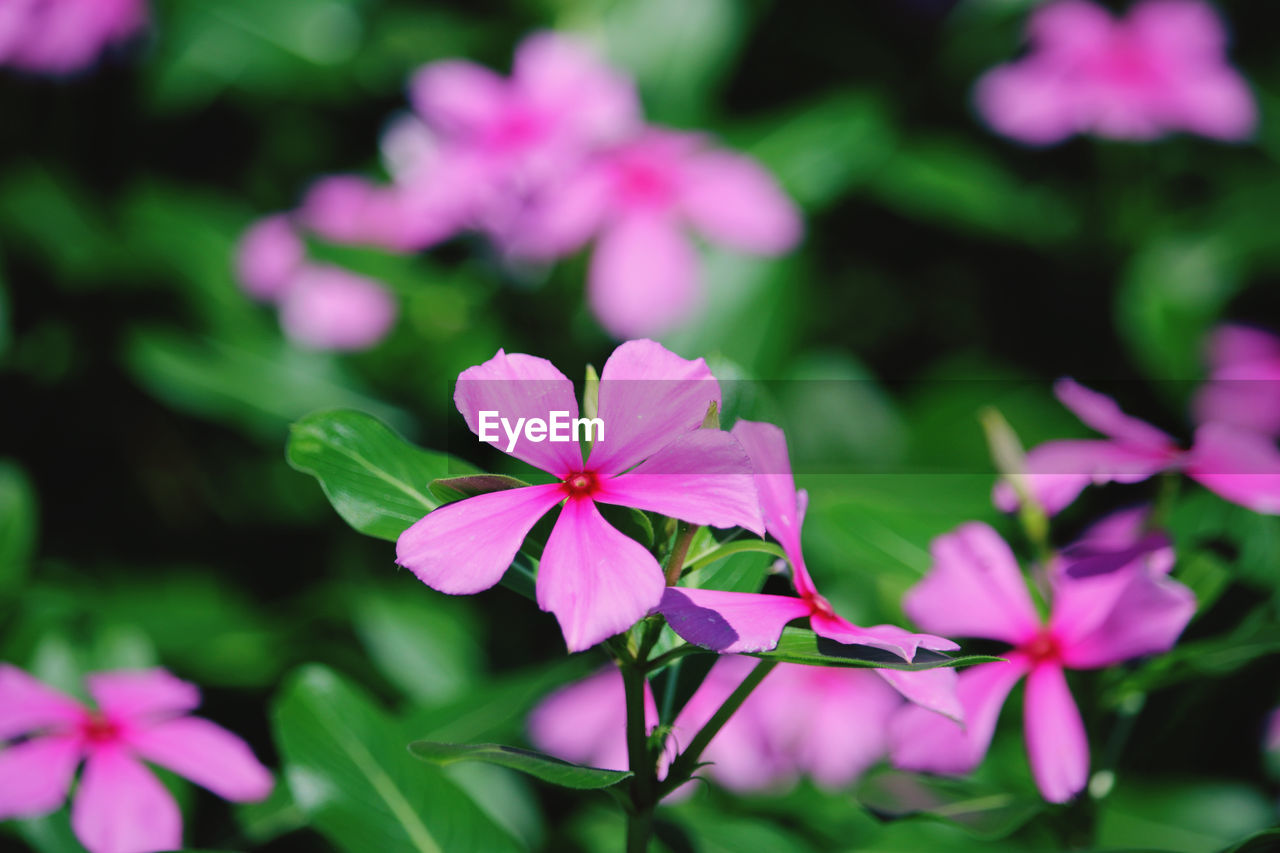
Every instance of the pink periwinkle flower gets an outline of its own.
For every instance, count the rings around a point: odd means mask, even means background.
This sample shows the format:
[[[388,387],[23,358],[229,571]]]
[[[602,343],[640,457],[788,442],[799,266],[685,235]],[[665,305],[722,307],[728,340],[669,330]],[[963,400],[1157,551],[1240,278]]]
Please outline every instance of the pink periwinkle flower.
[[[913,662],[919,649],[941,651],[958,649],[956,643],[939,636],[912,633],[891,624],[862,628],[837,615],[828,600],[819,593],[805,563],[801,547],[801,528],[807,496],[796,490],[783,431],[771,424],[739,420],[731,432],[750,456],[766,531],[777,540],[787,555],[797,596],[745,593],[686,587],[667,587],[659,610],[682,639],[726,654],[774,649],[787,622],[807,618],[814,633],[838,643],[868,646],[886,651],[902,661]],[[912,701],[958,719],[962,713],[954,693],[955,673],[948,668],[911,672],[876,668],[875,672]]]
[[[531,713],[527,722],[530,739],[535,747],[553,756],[582,765],[611,770],[629,770],[626,737],[626,714],[625,691],[621,675],[616,667],[610,666],[554,692],[542,700]],[[644,689],[646,731],[651,733],[658,725],[658,712],[647,680]]]
[[[513,443],[501,438],[504,451],[554,476],[557,482],[483,494],[438,508],[403,533],[397,544],[397,561],[434,589],[451,594],[472,594],[493,586],[503,576],[533,524],[558,505],[560,514],[543,550],[536,585],[538,607],[556,614],[570,652],[583,650],[628,628],[658,606],[665,588],[663,573],[652,553],[604,521],[597,504],[612,504],[656,512],[695,524],[764,532],[747,454],[729,433],[700,427],[710,404],[720,402],[720,387],[703,360],[688,361],[645,339],[620,344],[604,365],[599,386],[598,418],[604,423],[604,436],[594,441],[586,460],[578,440],[554,442],[522,432]],[[460,374],[453,399],[472,431],[482,437],[481,412],[494,412],[514,425],[520,419],[541,419],[545,426],[552,412],[567,412],[570,420],[579,418],[572,382],[545,359],[499,351],[493,358]]]
[[[1107,436],[1103,439],[1078,439],[1049,441],[1028,451],[1023,482],[1047,513],[1054,514],[1069,506],[1088,484],[1140,482],[1164,471],[1180,471],[1222,497],[1259,513],[1280,514],[1280,454],[1270,436],[1226,423],[1209,422],[1197,427],[1191,449],[1183,450],[1173,438],[1150,424],[1124,414],[1113,399],[1064,378],[1054,385],[1057,398],[1087,425]],[[1008,512],[1017,508],[1018,496],[1011,485],[1001,480],[992,493],[997,507]]]
[[[40,74],[66,74],[91,66],[105,49],[138,33],[147,23],[148,14],[146,0],[5,0],[0,5],[0,65]]]
[[[1024,721],[1026,744],[1033,776],[1044,798],[1055,803],[1069,800],[1086,786],[1089,764],[1088,738],[1064,673],[1065,669],[1095,669],[1170,649],[1194,613],[1196,600],[1189,589],[1165,575],[1173,561],[1167,546],[1143,553],[1116,570],[1079,577],[1064,565],[1050,566],[1051,612],[1047,620],[1040,618],[1013,553],[994,529],[973,521],[933,542],[933,565],[927,577],[908,592],[903,605],[909,616],[924,628],[954,635],[987,638],[1011,644],[1006,661],[981,664],[959,674],[958,696],[964,709],[965,725],[907,706],[896,716],[891,731],[892,761],[903,769],[962,775],[978,765],[988,749],[1003,702],[1018,680],[1027,679]],[[1131,544],[1140,532],[1142,516],[1131,513],[1084,537],[1096,547],[1114,547],[1126,538]]]
[[[1055,0],[1032,13],[1026,29],[1032,50],[1025,58],[990,70],[977,84],[975,94],[978,110],[996,131],[1030,145],[1053,145],[1074,134],[1088,133],[1114,139],[1151,140],[1177,130],[1224,140],[1242,140],[1252,135],[1257,119],[1255,102],[1246,82],[1225,60],[1227,34],[1214,8],[1201,0],[1145,0],[1134,5],[1126,17],[1117,20],[1103,7],[1087,0]]]
[[[288,338],[303,347],[320,350],[357,351],[372,348],[390,333],[398,313],[398,306],[392,294],[379,282],[333,265],[318,264],[308,260],[305,245],[289,216],[277,213],[258,221],[241,236],[235,259],[236,273],[243,289],[256,299],[275,303],[279,306],[281,326]]]
[[[1208,339],[1207,354],[1210,372],[1208,380],[1198,391],[1193,402],[1193,412],[1198,423],[1222,423],[1273,436],[1280,435],[1280,338],[1269,332],[1249,326],[1228,324],[1216,328]]]
[[[588,298],[593,311],[607,330],[620,337],[659,333],[695,311],[699,299],[697,252],[687,232],[693,231],[708,241],[751,254],[776,255],[792,249],[802,235],[798,210],[767,171],[749,157],[709,147],[704,136],[650,128],[636,139],[596,155],[538,196],[508,241],[514,255],[550,258],[572,253],[594,238],[596,242],[589,273]]]
[[[240,738],[207,720],[186,715],[201,701],[197,687],[160,669],[95,673],[87,676],[87,688],[97,707],[89,708],[7,664],[0,664],[0,740],[13,742],[0,753],[0,819],[40,816],[58,809],[67,796],[78,764],[85,763],[71,808],[71,824],[78,839],[92,853],[145,853],[182,848],[181,813],[174,798],[142,761],[158,764],[231,801],[263,800],[273,788],[272,776]]]

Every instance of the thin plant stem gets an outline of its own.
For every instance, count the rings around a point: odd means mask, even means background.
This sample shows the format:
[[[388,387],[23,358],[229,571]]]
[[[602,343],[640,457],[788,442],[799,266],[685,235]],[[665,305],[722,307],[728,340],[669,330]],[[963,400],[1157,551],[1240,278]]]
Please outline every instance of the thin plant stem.
[[[679,581],[685,560],[694,536],[700,526],[680,521],[677,531],[676,539],[671,552],[668,557],[664,571],[666,586],[675,586]]]
[[[624,685],[626,710],[626,736],[629,767],[633,775],[631,782],[631,805],[627,814],[627,853],[645,853],[652,833],[654,811],[657,801],[655,794],[656,780],[655,763],[650,755],[645,715],[645,688],[646,678],[642,665],[635,661],[618,661]]]

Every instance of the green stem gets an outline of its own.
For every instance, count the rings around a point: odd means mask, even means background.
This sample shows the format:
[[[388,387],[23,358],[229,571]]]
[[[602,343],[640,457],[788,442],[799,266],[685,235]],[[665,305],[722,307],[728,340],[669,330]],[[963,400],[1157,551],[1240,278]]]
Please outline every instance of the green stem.
[[[686,656],[697,653],[706,653],[705,649],[692,644],[682,644],[645,663],[645,670],[649,673],[657,672]]]
[[[694,536],[698,529],[698,525],[692,525],[682,521],[679,524],[676,539],[665,567],[665,581],[667,586],[675,586],[679,581],[683,565]]]
[[[701,754],[745,700],[777,664],[774,660],[761,659],[758,663],[690,742],[689,746],[672,762],[666,778],[657,791],[659,800],[686,782],[698,767]]]
[[[642,666],[633,661],[626,662],[619,660],[624,685],[626,712],[626,733],[629,767],[633,774],[631,782],[631,806],[627,815],[627,853],[645,853],[652,833],[653,814],[657,801],[655,794],[656,774],[654,763],[649,753],[644,700],[646,677]]]

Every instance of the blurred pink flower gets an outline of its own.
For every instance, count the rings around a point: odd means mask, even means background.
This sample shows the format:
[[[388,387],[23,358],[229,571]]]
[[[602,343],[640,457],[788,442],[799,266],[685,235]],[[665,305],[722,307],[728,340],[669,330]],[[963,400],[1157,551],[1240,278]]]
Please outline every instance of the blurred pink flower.
[[[62,74],[73,72],[92,64],[108,46],[133,36],[146,25],[148,16],[146,0],[5,0],[0,6],[0,65],[35,73]]]
[[[724,653],[763,651],[776,647],[786,623],[807,617],[814,633],[839,643],[874,646],[911,663],[920,648],[939,651],[957,649],[955,642],[928,634],[914,634],[892,624],[862,628],[837,615],[829,602],[817,590],[804,562],[800,536],[807,495],[796,490],[782,429],[770,424],[739,420],[732,432],[750,456],[765,526],[787,555],[798,597],[713,590],[690,587],[668,587],[658,608],[682,639]],[[955,672],[941,668],[913,673],[881,668],[874,671],[910,700],[957,719],[962,714],[954,692]]]
[[[244,290],[257,300],[274,301],[283,296],[306,260],[306,247],[285,214],[275,214],[255,222],[241,237],[236,250],[235,265],[237,276]]]
[[[1026,456],[1025,484],[1047,513],[1054,514],[1071,504],[1085,487],[1109,482],[1136,483],[1166,471],[1180,471],[1222,497],[1259,513],[1280,514],[1280,453],[1269,436],[1223,423],[1206,423],[1197,428],[1191,450],[1182,450],[1172,437],[1147,423],[1124,414],[1113,399],[1063,378],[1055,384],[1055,395],[1084,423],[1108,437],[1104,439],[1072,439],[1046,442],[1031,449]],[[993,500],[1002,511],[1014,511],[1019,501],[1013,486],[1002,480],[993,489]]]
[[[963,775],[978,765],[986,753],[1004,700],[1014,685],[1026,675],[1025,736],[1033,776],[1045,799],[1063,803],[1084,788],[1088,776],[1089,746],[1083,725],[1063,670],[1099,668],[1170,649],[1196,610],[1192,591],[1165,576],[1172,561],[1159,550],[1141,554],[1117,570],[1076,578],[1062,566],[1051,567],[1051,615],[1042,622],[1011,549],[990,526],[974,521],[934,541],[931,573],[908,592],[903,605],[910,618],[928,629],[959,636],[983,637],[1011,644],[1006,662],[981,664],[959,674],[958,694],[965,713],[965,727],[917,708],[904,708],[891,726],[893,764],[904,769]],[[1119,544],[1115,537],[1125,529],[1137,533],[1131,516],[1086,536],[1096,544]]]
[[[434,589],[451,594],[472,594],[493,586],[502,577],[532,526],[556,505],[562,508],[542,554],[536,582],[539,608],[556,614],[570,652],[583,650],[630,627],[658,605],[665,587],[663,572],[650,552],[606,522],[596,504],[612,504],[656,512],[700,525],[741,526],[761,534],[764,529],[750,474],[750,460],[736,440],[723,431],[700,428],[710,404],[720,402],[720,387],[703,360],[686,361],[647,339],[620,344],[605,364],[600,380],[598,418],[604,422],[605,436],[593,443],[585,463],[580,443],[533,441],[523,432],[506,452],[555,476],[558,482],[483,494],[440,507],[403,532],[397,544],[397,561]],[[454,400],[472,431],[480,436],[480,411],[491,411],[506,419],[548,419],[551,412],[568,412],[570,420],[579,417],[572,382],[545,359],[499,351],[492,359],[459,375]]]
[[[612,770],[629,770],[626,740],[626,715],[625,694],[621,675],[617,668],[611,666],[556,691],[541,701],[531,713],[527,722],[531,742],[539,749],[561,759],[583,765]],[[647,680],[645,686],[645,706],[646,730],[651,733],[658,724],[658,714]]]
[[[1193,402],[1193,412],[1198,423],[1221,423],[1273,436],[1280,435],[1280,338],[1264,330],[1248,326],[1228,324],[1215,329],[1208,340],[1207,353],[1210,372],[1208,381],[1198,391]]]
[[[83,758],[86,765],[73,799],[70,822],[78,839],[92,853],[148,853],[182,847],[181,813],[172,796],[140,759],[160,765],[231,801],[263,800],[273,788],[272,776],[239,737],[204,719],[185,715],[200,703],[198,688],[160,669],[96,673],[87,677],[87,688],[97,707],[92,710],[10,665],[0,663],[0,740],[20,740],[0,752],[0,819],[38,816],[57,810],[67,796],[76,768]]]
[[[594,237],[597,243],[589,274],[588,295],[592,309],[606,329],[619,338],[663,332],[695,309],[699,298],[697,253],[685,231],[692,229],[708,241],[753,254],[774,255],[790,250],[801,237],[800,213],[766,170],[746,156],[707,147],[701,135],[650,129],[636,139],[598,154],[538,195],[505,241],[515,256],[549,259],[577,251]]]
[[[1242,140],[1252,135],[1257,119],[1255,102],[1246,82],[1225,60],[1227,35],[1213,6],[1199,0],[1145,0],[1134,5],[1126,17],[1116,21],[1105,8],[1087,0],[1055,0],[1032,13],[1026,28],[1032,51],[1024,59],[994,68],[979,80],[975,93],[978,110],[996,131],[1030,145],[1052,145],[1080,132],[1116,139],[1150,140],[1177,130],[1225,140]]]

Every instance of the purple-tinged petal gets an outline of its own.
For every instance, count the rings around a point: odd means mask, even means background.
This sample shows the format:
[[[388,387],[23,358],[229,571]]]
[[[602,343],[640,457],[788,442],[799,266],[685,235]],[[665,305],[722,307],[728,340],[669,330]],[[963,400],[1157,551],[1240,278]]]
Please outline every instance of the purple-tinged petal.
[[[495,446],[528,463],[561,478],[583,469],[581,450],[576,442],[531,442],[521,428],[513,450],[507,451],[510,444],[509,436],[497,419],[506,419],[514,431],[521,420],[535,418],[548,421],[552,412],[567,412],[570,419],[577,419],[579,411],[572,383],[546,359],[518,353],[508,354],[501,350],[489,360],[466,370],[458,377],[454,397],[455,404],[473,433],[481,437],[481,413],[490,411],[488,437],[497,437]],[[606,419],[606,436],[611,440],[610,423]]]
[[[1030,59],[1019,63],[998,66],[985,73],[975,85],[974,104],[992,130],[1030,146],[1046,146],[1056,144],[1082,129],[1081,110],[1074,92],[1056,69]]]
[[[680,436],[630,471],[603,481],[592,496],[596,501],[652,511],[694,524],[725,528],[740,526],[762,536],[765,530],[751,472],[751,462],[739,443],[729,433],[710,429],[699,429]]]
[[[466,61],[445,60],[428,64],[415,73],[410,82],[410,100],[414,108],[434,130],[446,135],[470,137],[484,133],[492,123],[499,120],[509,101],[508,82],[491,70]]]
[[[238,242],[235,259],[237,278],[246,292],[256,299],[267,301],[279,300],[287,291],[305,262],[306,248],[286,215],[278,214],[260,220],[245,231]]]
[[[1280,362],[1280,337],[1263,329],[1241,324],[1225,324],[1214,329],[1206,345],[1206,359],[1211,371],[1216,374],[1220,370],[1246,365]]]
[[[802,598],[794,597],[667,586],[658,608],[674,631],[688,642],[723,653],[736,653],[766,651],[776,647],[784,626],[793,620],[810,616],[812,606]]]
[[[793,578],[797,591],[804,595],[816,594],[816,588],[804,562],[801,545],[801,530],[803,518],[800,495],[797,491],[791,469],[785,435],[776,425],[761,422],[737,421],[731,432],[747,452],[753,466],[755,485],[766,530],[781,544],[792,566]]]
[[[77,701],[46,685],[14,666],[0,663],[0,741],[43,730],[63,730],[75,728],[84,719],[86,711]]]
[[[1280,514],[1280,453],[1271,437],[1222,424],[1206,424],[1197,429],[1193,446],[1186,459],[1185,469],[1188,476],[1227,500],[1262,514]]]
[[[1082,579],[1060,579],[1055,585],[1052,624],[1064,665],[1077,669],[1105,667],[1140,656],[1164,652],[1171,648],[1196,611],[1196,600],[1191,590],[1177,581],[1139,566],[1110,574]]]
[[[643,547],[608,524],[591,500],[579,498],[567,501],[544,549],[536,583],[536,595],[539,608],[556,614],[570,652],[582,651],[630,627],[659,605],[665,586],[662,571],[653,556]]]
[[[965,713],[957,695],[957,673],[952,668],[939,668],[911,672],[877,668],[872,671],[901,694],[908,701],[930,712],[957,722],[963,721]]]
[[[963,710],[964,725],[920,707],[909,706],[898,712],[891,724],[890,733],[892,763],[902,769],[947,774],[966,774],[980,764],[987,751],[1002,707],[1011,689],[1028,671],[1022,658],[1012,658],[1008,661],[981,664],[959,673],[956,693]]]
[[[774,673],[775,682],[766,685],[761,699],[773,705],[775,723],[791,734],[789,748],[797,765],[821,787],[831,790],[844,789],[885,755],[888,747],[888,726],[894,714],[903,704],[900,695],[874,674],[860,670],[782,665],[787,669]]]
[[[582,145],[616,140],[634,130],[640,125],[641,109],[634,85],[629,78],[607,65],[587,45],[553,32],[540,32],[529,36],[522,41],[515,53],[512,77],[521,94],[535,110],[548,113],[569,126],[564,129],[580,139]]]
[[[530,714],[527,724],[531,742],[538,749],[567,761],[610,770],[628,770],[629,766],[626,741],[626,711],[624,686],[618,669],[611,667],[559,689],[541,701]],[[651,732],[658,724],[658,714],[650,686],[645,681],[645,708],[646,730]]]
[[[270,771],[258,761],[247,744],[239,737],[214,723],[197,717],[181,717],[129,732],[127,738],[128,745],[144,758],[179,774],[226,799],[240,802],[261,800],[271,792],[274,782]]]
[[[1242,141],[1251,138],[1257,129],[1258,110],[1251,90],[1243,78],[1233,69],[1224,65],[1216,69],[1197,69],[1180,82],[1176,95],[1179,125],[1185,129],[1207,137],[1227,141]]]
[[[402,533],[397,542],[397,563],[409,569],[428,586],[447,594],[473,594],[494,586],[507,570],[532,526],[565,497],[559,483],[518,488],[478,495],[436,509]]]
[[[1133,6],[1123,22],[1123,28],[1146,50],[1158,55],[1162,54],[1181,65],[1197,65],[1207,61],[1212,64],[1221,62],[1223,53],[1227,45],[1227,35],[1221,19],[1209,5],[1199,0],[1147,0]]]
[[[1134,483],[1147,479],[1175,464],[1179,455],[1174,450],[1166,451],[1125,445],[1105,439],[1051,441],[1034,447],[1025,455],[1026,471],[1023,475],[1029,489],[1046,512],[1053,515],[1070,505],[1085,487],[1109,482]],[[993,502],[1003,511],[1014,511],[1018,504],[1016,492],[1007,482],[1001,481],[993,488]]]
[[[684,434],[700,428],[711,404],[721,405],[720,387],[703,359],[688,360],[678,356],[651,340],[631,340],[617,347],[607,361],[600,376],[598,415],[605,423],[606,437],[594,444],[588,461],[590,469],[602,477],[615,476],[645,460]]]
[[[1232,324],[1219,327],[1211,334],[1206,349],[1206,356],[1210,369],[1210,379],[1198,390],[1193,402],[1193,412],[1197,423],[1222,423],[1272,435],[1280,434],[1280,338],[1269,332],[1252,327]]]
[[[611,205],[610,184],[601,170],[586,163],[535,198],[515,220],[510,234],[502,235],[501,242],[508,253],[515,258],[530,261],[547,261],[573,253],[582,247],[603,227]]]
[[[307,228],[326,239],[338,243],[384,247],[392,251],[406,251],[420,249],[451,235],[459,223],[455,221],[443,222],[427,237],[427,227],[431,220],[429,212],[416,205],[400,187],[378,185],[364,178],[350,175],[337,175],[320,179],[309,189],[299,209],[298,216]]]
[[[89,755],[71,810],[72,827],[78,839],[92,853],[152,853],[180,848],[182,831],[181,814],[172,796],[151,771],[118,747],[106,747],[95,750]]]
[[[619,339],[662,334],[692,316],[702,301],[697,281],[699,262],[693,246],[672,220],[661,215],[635,214],[623,218],[607,227],[599,238],[590,263],[588,286],[588,300],[592,311],[606,331]]]
[[[1176,442],[1169,435],[1145,422],[1124,413],[1112,398],[1083,386],[1065,377],[1054,384],[1054,391],[1060,402],[1069,409],[1085,424],[1118,442],[1140,448],[1148,448],[1155,454],[1176,452]]]
[[[743,155],[719,151],[695,154],[685,164],[685,182],[680,197],[680,208],[693,226],[709,241],[752,254],[775,255],[791,250],[800,239],[802,228],[799,212],[771,174],[755,161]]]
[[[377,344],[390,332],[397,315],[397,303],[389,291],[378,282],[337,267],[316,265],[304,267],[295,277],[281,305],[280,323],[287,336],[296,343],[309,348],[321,350],[355,351],[367,349]]]
[[[1074,542],[1061,550],[1060,566],[1056,569],[1070,577],[1084,577],[1112,572],[1138,562],[1155,573],[1168,574],[1174,565],[1175,556],[1169,537],[1162,532],[1149,530],[1150,507],[1145,504],[1112,513],[1089,526]]]
[[[1079,711],[1068,687],[1063,669],[1057,665],[1042,664],[1033,668],[1028,676],[1024,712],[1025,737],[1031,769],[1038,787],[1046,800],[1057,803],[1068,801],[1083,789],[1087,781],[1089,765],[1089,746]]]
[[[1027,32],[1030,40],[1036,48],[1061,57],[1078,58],[1094,54],[1107,43],[1116,22],[1105,8],[1088,0],[1059,0],[1039,6],[1028,19]]]
[[[200,693],[195,684],[179,679],[164,669],[154,668],[141,670],[124,670],[93,673],[86,677],[88,692],[100,709],[113,718],[122,721],[133,721],[153,717],[185,714],[200,705]]]
[[[36,817],[56,810],[63,802],[71,785],[72,777],[82,755],[80,742],[77,736],[55,735],[35,738],[13,746],[0,750],[0,821],[13,818]]]
[[[811,627],[818,635],[840,643],[869,646],[893,653],[907,662],[913,661],[917,650],[921,648],[936,651],[949,651],[958,649],[958,645],[951,640],[929,634],[916,634],[894,625],[880,625],[869,627],[857,626],[838,615],[816,612],[811,617]]]
[[[904,610],[913,621],[929,630],[948,635],[992,638],[1015,644],[1035,634],[1039,626],[1039,619],[1017,562],[1010,548],[992,528],[981,522],[970,522],[932,542],[933,565],[925,578],[909,590],[903,601]]]

